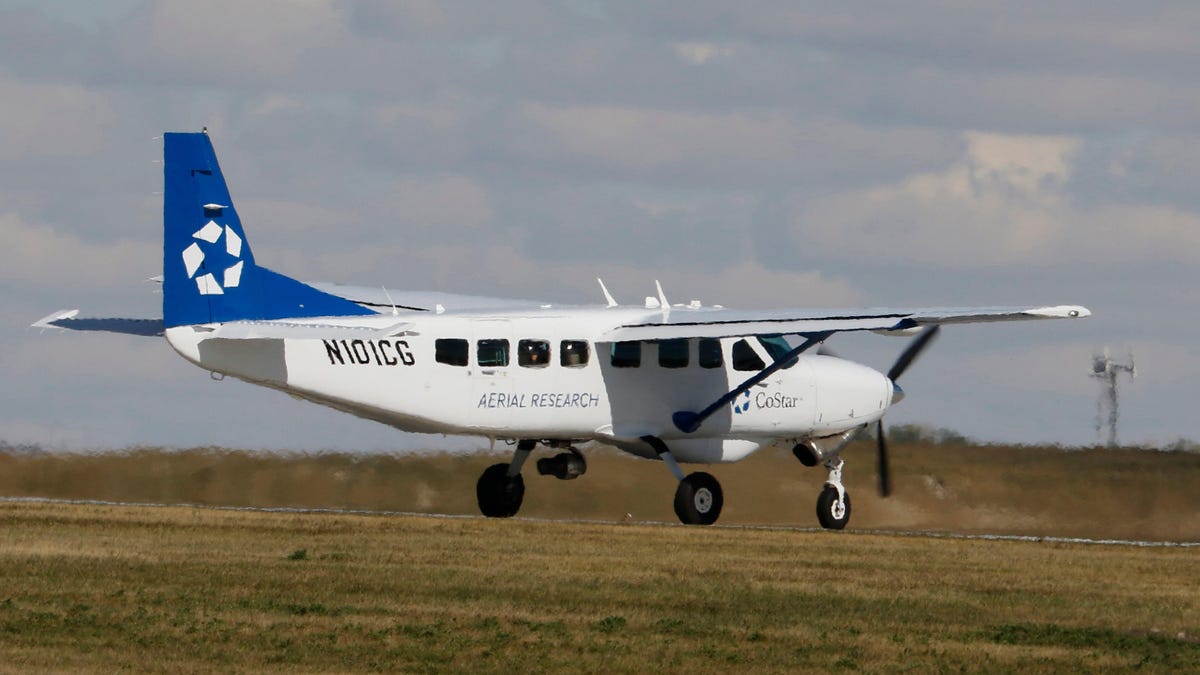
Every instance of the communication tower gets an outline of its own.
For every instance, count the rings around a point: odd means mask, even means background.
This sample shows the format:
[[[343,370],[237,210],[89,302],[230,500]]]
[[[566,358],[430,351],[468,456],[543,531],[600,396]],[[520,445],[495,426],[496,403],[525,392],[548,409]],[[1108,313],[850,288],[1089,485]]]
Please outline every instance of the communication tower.
[[[1108,430],[1107,446],[1112,447],[1117,446],[1117,429],[1119,413],[1118,396],[1118,375],[1123,372],[1128,373],[1131,379],[1136,378],[1137,373],[1132,350],[1128,351],[1128,363],[1117,363],[1110,355],[1109,348],[1105,347],[1102,354],[1094,354],[1090,376],[1100,380],[1102,388],[1097,402],[1096,431],[1098,441],[1106,423]]]

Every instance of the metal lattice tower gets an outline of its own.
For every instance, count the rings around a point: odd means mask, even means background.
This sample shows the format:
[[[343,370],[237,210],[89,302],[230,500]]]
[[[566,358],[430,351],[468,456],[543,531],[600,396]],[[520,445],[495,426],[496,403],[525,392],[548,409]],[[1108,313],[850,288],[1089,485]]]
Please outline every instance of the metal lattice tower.
[[[1117,446],[1117,428],[1119,415],[1118,392],[1118,375],[1123,372],[1128,373],[1131,379],[1136,378],[1137,373],[1132,351],[1128,351],[1128,363],[1118,363],[1111,358],[1109,350],[1106,346],[1102,354],[1093,355],[1091,377],[1101,380],[1102,389],[1097,402],[1096,431],[1098,441],[1106,422],[1108,429],[1107,446],[1112,447]]]

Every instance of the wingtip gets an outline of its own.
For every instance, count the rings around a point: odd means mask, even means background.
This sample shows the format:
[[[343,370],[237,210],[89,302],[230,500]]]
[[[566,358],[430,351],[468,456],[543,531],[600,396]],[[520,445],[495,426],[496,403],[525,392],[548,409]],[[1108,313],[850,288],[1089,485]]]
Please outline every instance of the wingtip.
[[[1059,305],[1061,306],[1046,307],[1035,309],[1028,312],[1028,314],[1040,317],[1049,318],[1085,318],[1091,316],[1091,312],[1087,307],[1076,305]]]

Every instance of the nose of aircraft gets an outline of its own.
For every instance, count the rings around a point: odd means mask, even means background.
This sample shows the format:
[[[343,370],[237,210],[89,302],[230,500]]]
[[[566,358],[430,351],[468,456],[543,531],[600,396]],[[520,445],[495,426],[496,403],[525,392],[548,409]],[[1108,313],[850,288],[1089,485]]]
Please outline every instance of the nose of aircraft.
[[[891,402],[892,406],[904,399],[905,393],[901,387],[894,381],[891,382],[893,392]]]

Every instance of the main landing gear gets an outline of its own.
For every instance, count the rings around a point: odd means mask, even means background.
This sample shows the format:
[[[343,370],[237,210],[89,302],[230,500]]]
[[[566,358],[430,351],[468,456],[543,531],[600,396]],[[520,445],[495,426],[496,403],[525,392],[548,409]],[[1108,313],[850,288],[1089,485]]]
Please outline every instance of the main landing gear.
[[[487,468],[480,477],[477,483],[477,498],[480,511],[484,516],[494,518],[505,518],[514,516],[519,510],[523,500],[524,490],[524,482],[520,471],[536,444],[536,441],[522,440],[518,444],[511,463],[498,463]]]
[[[709,525],[716,521],[723,505],[723,495],[720,485],[714,477],[705,472],[695,472],[682,478],[677,488],[674,501],[675,513],[682,523],[692,525]]]
[[[643,436],[642,440],[651,446],[668,467],[679,482],[674,499],[674,509],[677,516],[684,525],[709,525],[715,523],[719,516],[723,505],[723,494],[719,483],[713,476],[705,472],[696,472],[685,475],[667,446],[660,438],[653,436]]]
[[[477,498],[480,511],[484,516],[494,518],[508,518],[517,514],[522,504],[524,492],[524,481],[520,471],[538,442],[532,440],[520,440],[510,463],[498,463],[487,468],[477,481]],[[552,447],[566,447],[567,452],[562,452],[551,458],[538,459],[537,468],[540,475],[551,475],[562,480],[574,479],[586,472],[586,460],[578,450],[566,444],[552,443]]]
[[[656,437],[649,436],[642,439],[653,448],[679,481],[674,500],[674,509],[682,524],[708,525],[717,521],[723,505],[723,495],[719,482],[711,475],[702,471],[685,475],[664,442]],[[487,468],[477,481],[477,497],[480,510],[484,516],[495,518],[513,517],[520,509],[524,493],[524,483],[521,471],[527,459],[538,443],[533,440],[522,440],[518,444],[510,463],[498,463]],[[565,442],[544,442],[553,447],[565,447],[566,452],[536,461],[539,475],[550,475],[562,480],[572,480],[586,472],[586,460],[579,451]]]

